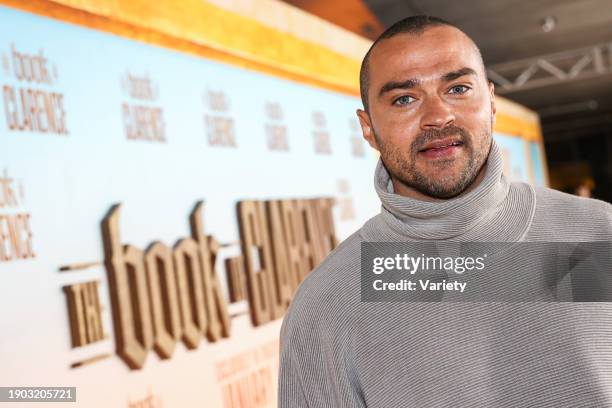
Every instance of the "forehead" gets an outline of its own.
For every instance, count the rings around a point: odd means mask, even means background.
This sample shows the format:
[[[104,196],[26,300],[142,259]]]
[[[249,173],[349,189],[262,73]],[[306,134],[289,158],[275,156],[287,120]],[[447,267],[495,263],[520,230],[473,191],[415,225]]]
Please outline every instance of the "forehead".
[[[369,79],[372,86],[379,85],[390,80],[404,80],[410,78],[425,80],[432,78],[438,78],[444,73],[464,67],[469,67],[480,73],[483,69],[480,56],[475,45],[466,35],[456,28],[448,26],[429,27],[421,34],[400,34],[380,42],[372,51],[369,62]]]

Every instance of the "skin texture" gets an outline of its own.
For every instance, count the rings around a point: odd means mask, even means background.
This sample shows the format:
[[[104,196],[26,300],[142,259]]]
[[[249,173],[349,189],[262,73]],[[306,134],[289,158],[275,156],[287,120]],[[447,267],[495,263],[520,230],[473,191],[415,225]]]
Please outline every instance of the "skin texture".
[[[490,148],[495,111],[493,84],[487,81],[481,56],[472,40],[459,30],[449,26],[434,26],[419,34],[400,34],[382,41],[372,50],[369,63],[369,112],[357,110],[364,138],[372,147],[380,152],[381,158],[391,177],[395,193],[425,201],[438,201],[458,196],[472,190],[483,178]],[[425,153],[420,150],[443,140],[463,143],[445,154]],[[389,86],[392,82],[405,84],[400,88]],[[385,85],[388,90],[380,94]]]

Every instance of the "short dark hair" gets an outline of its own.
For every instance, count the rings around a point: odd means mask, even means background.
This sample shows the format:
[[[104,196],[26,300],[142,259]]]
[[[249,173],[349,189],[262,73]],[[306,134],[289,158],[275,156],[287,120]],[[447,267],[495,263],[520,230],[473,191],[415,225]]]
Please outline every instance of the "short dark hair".
[[[369,75],[369,59],[372,51],[378,43],[384,40],[395,36],[399,34],[413,34],[418,35],[423,33],[427,28],[435,26],[444,26],[457,27],[449,22],[440,18],[424,15],[418,15],[405,18],[395,23],[382,33],[374,42],[366,54],[362,62],[360,72],[360,92],[363,105],[365,110],[369,112],[368,99]]]

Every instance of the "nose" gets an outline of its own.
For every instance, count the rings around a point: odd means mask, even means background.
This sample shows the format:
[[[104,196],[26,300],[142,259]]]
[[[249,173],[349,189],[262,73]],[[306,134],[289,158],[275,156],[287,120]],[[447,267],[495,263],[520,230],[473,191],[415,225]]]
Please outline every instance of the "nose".
[[[435,96],[427,99],[424,104],[421,105],[422,112],[420,124],[421,129],[444,128],[454,123],[455,119],[454,113],[452,111],[444,102],[441,98]]]

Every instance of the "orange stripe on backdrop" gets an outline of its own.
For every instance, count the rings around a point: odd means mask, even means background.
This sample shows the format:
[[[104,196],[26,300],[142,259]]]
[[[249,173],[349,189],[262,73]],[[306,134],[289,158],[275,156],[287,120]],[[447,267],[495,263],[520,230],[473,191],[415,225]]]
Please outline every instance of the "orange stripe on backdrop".
[[[528,127],[529,124],[514,117],[499,111],[496,115],[495,127],[495,131],[503,133],[508,135],[519,136],[525,136],[525,131]]]
[[[162,0],[97,1],[93,0],[0,0],[0,3],[15,8],[151,44],[211,59],[287,79],[358,97],[358,77],[360,61],[330,50],[324,47],[268,27],[258,22],[225,10],[201,0],[184,0],[177,2]]]
[[[497,110],[495,125],[495,131],[515,136],[521,137],[528,141],[534,141],[541,142],[542,140],[540,123],[538,115],[534,112],[521,105],[506,99],[496,96],[495,98]]]

